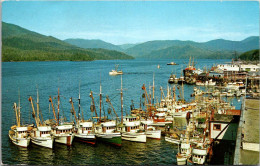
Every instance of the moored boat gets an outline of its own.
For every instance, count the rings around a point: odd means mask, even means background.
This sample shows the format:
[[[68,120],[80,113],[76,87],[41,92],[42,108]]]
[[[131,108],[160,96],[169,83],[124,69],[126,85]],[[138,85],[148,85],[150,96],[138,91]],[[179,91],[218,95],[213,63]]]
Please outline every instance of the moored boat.
[[[137,117],[133,116],[126,116],[123,121],[124,128],[123,126],[122,131],[122,139],[130,141],[139,142],[146,142],[146,135],[145,131],[141,130],[140,129],[140,120],[137,120]]]
[[[101,123],[96,125],[95,128],[96,138],[101,141],[112,144],[117,146],[121,146],[122,142],[121,133],[116,131],[116,121],[112,120],[108,121],[102,122]]]

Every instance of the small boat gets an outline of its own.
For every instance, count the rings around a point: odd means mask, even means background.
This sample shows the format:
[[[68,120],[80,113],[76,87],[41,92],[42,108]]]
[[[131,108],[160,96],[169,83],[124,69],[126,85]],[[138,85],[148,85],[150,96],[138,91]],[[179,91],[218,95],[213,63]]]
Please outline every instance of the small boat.
[[[182,75],[178,80],[178,84],[184,84],[185,82],[184,77]]]
[[[179,145],[181,142],[180,138],[175,134],[173,134],[169,136],[165,136],[165,141],[175,144]]]
[[[171,63],[167,63],[167,65],[179,65],[174,62],[169,62]]]
[[[115,65],[115,70],[111,70],[109,73],[109,75],[122,75],[123,74],[122,70],[120,71],[118,71],[118,66],[120,65]]]
[[[158,63],[157,68],[160,69],[160,65]]]
[[[197,148],[193,148],[192,151],[192,162],[195,164],[204,165],[206,160],[207,152],[207,148],[201,148],[195,147]]]
[[[140,130],[140,121],[139,119],[138,121],[136,116],[126,116],[124,119],[123,123],[124,127],[122,129],[122,139],[130,141],[139,142],[146,142],[146,133],[142,130]]]
[[[168,82],[169,83],[171,83],[169,84],[175,83],[175,78],[177,77],[173,74],[171,74],[169,79]]]

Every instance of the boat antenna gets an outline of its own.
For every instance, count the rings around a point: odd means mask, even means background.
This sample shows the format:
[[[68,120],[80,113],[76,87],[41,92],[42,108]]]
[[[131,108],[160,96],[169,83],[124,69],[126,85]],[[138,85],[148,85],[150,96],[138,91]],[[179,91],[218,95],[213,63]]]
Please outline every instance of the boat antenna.
[[[18,122],[18,127],[20,127],[20,122],[21,118],[20,113],[20,89],[18,87],[18,96],[19,100],[18,107],[18,118],[19,124]]]
[[[153,98],[152,103],[154,106],[154,92],[155,88],[154,81],[154,71],[153,73]]]
[[[78,108],[79,106],[78,115],[78,120],[80,120],[80,81],[79,83],[79,98],[78,99],[79,105]],[[83,118],[83,117],[82,116],[82,118]]]
[[[57,122],[58,122],[57,124],[59,125],[59,111],[60,100],[59,91],[59,87],[58,89],[58,110],[57,114],[58,118]]]
[[[100,76],[100,115],[99,122],[101,122],[101,117],[102,103],[102,92],[101,79],[101,73]]]
[[[121,93],[120,91],[121,97],[121,123],[123,123],[123,88],[122,75],[121,76]]]

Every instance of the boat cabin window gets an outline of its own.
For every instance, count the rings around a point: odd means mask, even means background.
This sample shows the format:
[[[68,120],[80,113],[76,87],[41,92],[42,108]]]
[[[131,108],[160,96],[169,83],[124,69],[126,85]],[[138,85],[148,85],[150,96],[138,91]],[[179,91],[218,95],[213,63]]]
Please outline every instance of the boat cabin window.
[[[27,133],[27,131],[19,131],[18,133],[20,134],[25,133]]]
[[[214,130],[219,130],[220,132],[221,128],[221,124],[214,124],[213,127]]]
[[[41,134],[49,134],[51,132],[49,131],[41,131]]]
[[[115,129],[115,127],[113,126],[109,127],[106,128],[108,129]]]
[[[87,130],[92,130],[92,128],[90,127],[85,127],[82,129]]]
[[[132,126],[131,129],[139,129],[139,126]]]

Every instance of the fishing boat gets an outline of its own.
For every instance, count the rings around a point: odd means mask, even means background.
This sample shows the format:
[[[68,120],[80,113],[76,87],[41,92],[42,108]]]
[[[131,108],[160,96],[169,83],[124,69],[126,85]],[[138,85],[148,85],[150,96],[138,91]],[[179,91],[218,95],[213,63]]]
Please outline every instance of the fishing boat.
[[[171,63],[167,63],[167,65],[179,65],[174,62],[169,62]]]
[[[87,143],[94,145],[96,143],[96,139],[95,134],[93,128],[94,125],[92,121],[87,121],[83,122],[80,122],[78,126],[77,125],[77,130],[76,130],[77,132],[75,134],[75,140],[76,140]]]
[[[116,130],[116,122],[115,120],[111,120],[109,121],[105,121],[98,124],[96,124],[95,128],[96,138],[101,141],[104,142],[112,144],[117,146],[121,146],[122,142],[121,133]]]
[[[123,72],[121,69],[119,72],[118,67],[120,65],[115,65],[115,70],[111,70],[109,73],[109,75],[122,75],[123,73]]]
[[[123,121],[124,128],[123,126],[122,131],[122,139],[130,141],[139,142],[146,142],[146,133],[142,130],[140,130],[140,121],[139,119],[138,121],[136,116],[126,116]]]
[[[169,84],[175,83],[175,78],[177,77],[173,74],[171,74],[169,79],[168,82],[169,83],[171,83]]]
[[[153,125],[152,127],[153,121],[152,119],[145,119],[147,120],[143,119],[145,120],[141,120],[141,126],[140,128],[146,131],[145,132],[145,133],[148,139],[149,138],[160,140],[161,138],[161,130],[156,130],[156,129]]]
[[[92,120],[84,121],[83,113],[82,111],[82,116],[79,115],[81,115],[80,98],[80,87],[79,89],[78,106],[78,116],[77,118],[74,106],[71,96],[70,101],[72,108],[72,113],[74,116],[76,126],[75,129],[75,140],[82,142],[87,143],[94,145],[96,143],[96,139],[94,131],[94,124]],[[93,93],[89,94],[92,95],[92,94]]]
[[[15,112],[16,118],[16,120],[17,124],[12,126],[11,125],[11,130],[9,130],[9,137],[12,142],[13,143],[18,146],[23,147],[28,147],[30,142],[29,132],[32,128],[33,127],[24,125],[22,126],[20,122],[21,118],[20,113],[20,99],[19,97],[19,101],[18,108],[16,103],[15,102],[13,107]]]
[[[52,106],[54,116],[55,118],[56,123],[53,127],[52,125],[52,131],[55,141],[55,142],[67,145],[67,146],[71,146],[73,141],[74,137],[75,134],[73,133],[74,127],[73,128],[73,123],[69,122],[60,122],[59,116],[60,108],[59,110],[60,101],[59,88],[58,91],[58,105],[57,118],[56,116],[55,109],[52,100],[51,96],[49,99],[49,103],[50,101]]]
[[[28,126],[17,126],[15,125],[11,127],[11,130],[9,130],[9,137],[12,142],[13,143],[18,146],[23,147],[25,148],[29,146],[30,140],[30,138],[28,133],[29,131]]]
[[[191,153],[191,147],[190,143],[185,141],[186,142],[181,142],[180,146],[180,150],[177,154],[176,157],[177,161],[177,165],[187,165],[187,159],[190,157]]]
[[[110,120],[105,118],[104,116],[103,120],[101,116],[102,110],[102,87],[100,82],[100,95],[99,93],[100,99],[100,106],[99,104],[100,111],[99,120],[95,125],[95,133],[97,140],[118,146],[121,146],[122,142],[122,140],[121,133],[117,131],[117,120]],[[122,77],[121,75],[121,79],[122,81]],[[122,86],[122,83],[121,84]]]
[[[170,134],[172,135],[166,135],[165,137],[165,141],[175,144],[179,145],[181,142],[180,138],[175,134]]]
[[[37,92],[37,103],[36,101],[37,107],[37,112],[35,112],[33,101],[33,99],[30,95],[29,100],[30,104],[31,103],[33,113],[32,111],[32,113],[35,120],[36,126],[36,128],[33,128],[32,132],[30,134],[32,143],[40,146],[49,148],[53,148],[54,137],[51,134],[51,126],[47,126],[45,123],[44,125],[43,118],[41,123],[39,116],[40,111],[39,106],[39,102],[38,89]]]

